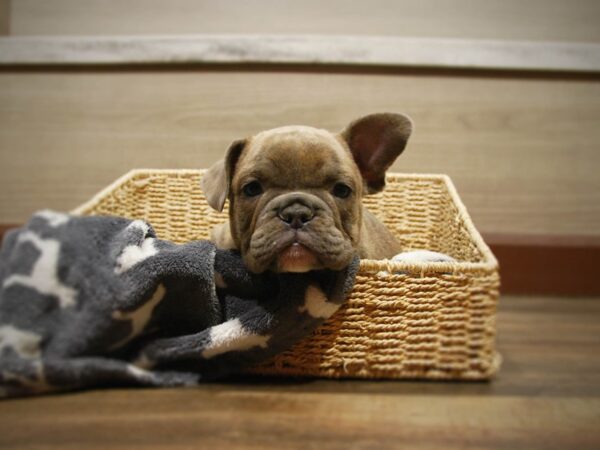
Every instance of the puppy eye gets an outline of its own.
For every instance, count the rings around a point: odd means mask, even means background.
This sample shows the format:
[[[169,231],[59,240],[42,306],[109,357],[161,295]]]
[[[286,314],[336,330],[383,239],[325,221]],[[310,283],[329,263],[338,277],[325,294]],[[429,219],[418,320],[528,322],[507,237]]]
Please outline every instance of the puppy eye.
[[[243,186],[242,191],[247,197],[254,197],[259,195],[263,193],[263,189],[261,185],[258,181],[252,181]]]
[[[333,188],[332,193],[335,196],[343,199],[349,197],[352,192],[351,188],[345,184],[341,183],[337,183]]]

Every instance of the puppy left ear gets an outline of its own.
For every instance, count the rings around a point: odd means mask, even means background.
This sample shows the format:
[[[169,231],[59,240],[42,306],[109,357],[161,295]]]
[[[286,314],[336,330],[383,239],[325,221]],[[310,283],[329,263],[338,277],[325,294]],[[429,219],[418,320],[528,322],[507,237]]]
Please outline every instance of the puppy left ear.
[[[211,207],[219,212],[223,210],[225,202],[228,196],[235,167],[236,164],[246,144],[246,139],[234,141],[230,146],[226,154],[225,158],[214,164],[203,176],[201,182],[201,186],[206,196],[207,202]]]
[[[378,113],[365,116],[353,122],[342,131],[341,135],[346,142],[367,185],[369,194],[380,192],[385,187],[385,174],[388,169],[404,149],[413,129],[412,121],[404,115],[392,113]]]

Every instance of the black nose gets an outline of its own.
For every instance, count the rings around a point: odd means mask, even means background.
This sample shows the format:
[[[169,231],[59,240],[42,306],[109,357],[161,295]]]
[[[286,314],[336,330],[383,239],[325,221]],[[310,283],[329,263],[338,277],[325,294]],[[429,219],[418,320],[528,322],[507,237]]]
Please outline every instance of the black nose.
[[[312,220],[314,216],[314,210],[308,206],[298,203],[294,203],[294,204],[286,206],[282,208],[278,211],[278,217],[284,222],[290,225],[291,228],[298,229],[303,227],[304,225]]]

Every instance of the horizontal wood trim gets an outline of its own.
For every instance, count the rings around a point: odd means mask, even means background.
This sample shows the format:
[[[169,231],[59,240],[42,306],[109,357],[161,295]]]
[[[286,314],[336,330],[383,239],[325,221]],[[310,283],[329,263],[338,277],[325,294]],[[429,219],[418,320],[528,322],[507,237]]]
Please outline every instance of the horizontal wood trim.
[[[523,234],[501,233],[484,233],[486,242],[490,243],[495,246],[526,247],[538,248],[542,247],[551,248],[591,248],[600,247],[600,235],[570,235],[560,234],[556,235],[540,234],[533,234],[529,235]]]
[[[0,39],[0,65],[43,64],[147,64],[233,63],[316,64],[320,65],[335,64],[379,66],[419,67],[473,69],[562,71],[573,72],[600,72],[600,44],[590,43],[510,41],[434,38],[414,38],[386,36],[294,35],[191,35],[187,36],[80,36],[10,37]]]
[[[600,284],[598,280],[598,261],[600,261],[600,236],[577,236],[509,235],[487,234],[483,237],[500,263],[501,292],[516,294],[567,295],[588,296],[600,294]]]
[[[482,236],[500,263],[501,293],[507,294],[556,295],[589,296],[600,295],[600,284],[597,277],[597,269],[600,258],[600,236],[534,236],[499,234],[489,234]],[[0,225],[0,242],[6,231],[20,225]]]

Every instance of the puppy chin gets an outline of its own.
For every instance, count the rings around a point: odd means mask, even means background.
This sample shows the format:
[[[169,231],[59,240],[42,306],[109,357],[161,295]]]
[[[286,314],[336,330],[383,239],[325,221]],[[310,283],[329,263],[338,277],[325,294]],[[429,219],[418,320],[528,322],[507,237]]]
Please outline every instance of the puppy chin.
[[[277,272],[291,272],[300,273],[318,269],[323,267],[315,253],[300,243],[294,242],[283,250],[277,257]]]
[[[303,231],[297,231],[264,229],[256,231],[245,251],[241,251],[246,266],[252,273],[261,273],[268,270],[280,273],[301,273],[320,269],[340,270],[349,265],[356,251],[349,242],[342,239],[335,240],[330,237]],[[332,240],[336,245],[325,246],[324,242],[331,243]]]

